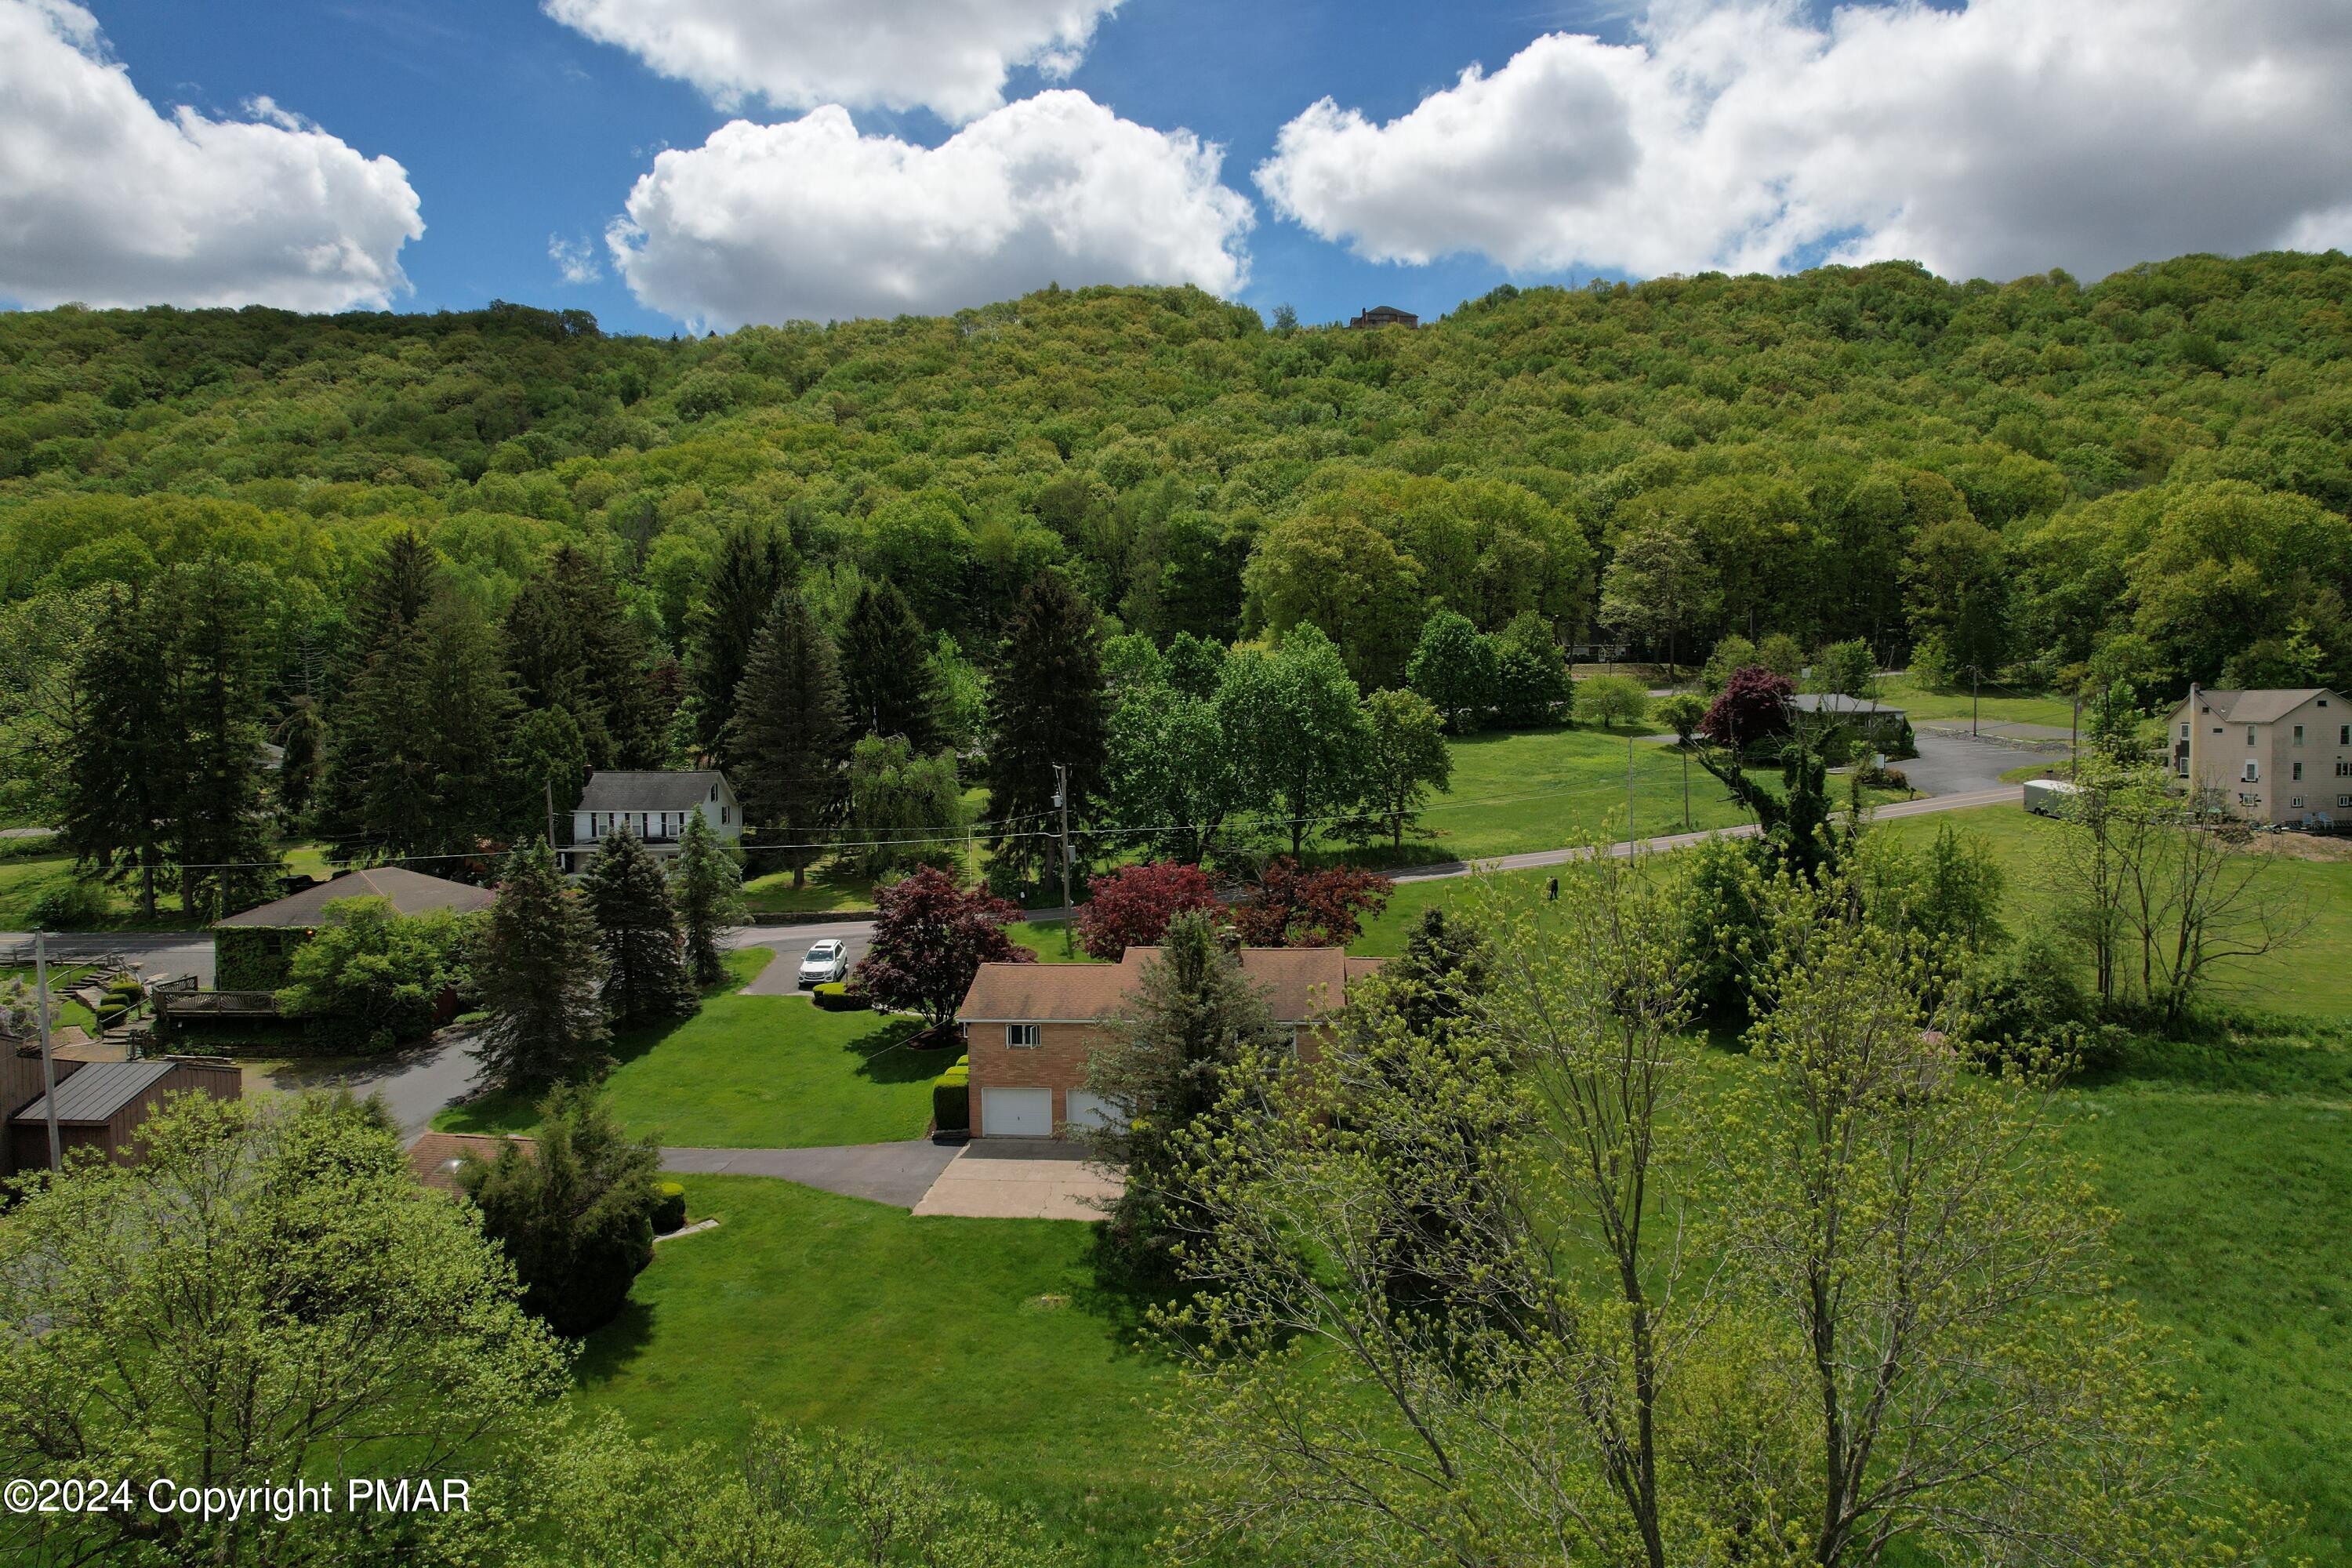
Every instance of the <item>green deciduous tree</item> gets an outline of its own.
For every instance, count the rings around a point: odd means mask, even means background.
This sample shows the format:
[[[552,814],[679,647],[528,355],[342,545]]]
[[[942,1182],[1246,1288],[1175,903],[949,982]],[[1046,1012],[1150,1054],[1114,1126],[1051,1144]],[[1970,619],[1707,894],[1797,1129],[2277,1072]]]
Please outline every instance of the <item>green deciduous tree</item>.
[[[1439,710],[1418,693],[1384,690],[1373,693],[1364,702],[1363,808],[1371,826],[1389,835],[1392,847],[1401,847],[1403,833],[1414,821],[1432,793],[1450,789],[1452,759]]]
[[[758,825],[760,844],[792,868],[796,889],[838,824],[845,783],[843,771],[848,744],[835,649],[796,592],[779,593],[752,648],[735,698],[728,746],[748,820]]]
[[[719,945],[721,934],[743,917],[740,868],[701,811],[690,813],[680,838],[679,852],[671,869],[671,889],[686,958],[694,982],[702,987],[717,984],[725,975]]]
[[[1123,830],[1123,841],[1195,864],[1209,857],[1228,823],[1247,803],[1238,775],[1236,752],[1213,698],[1193,696],[1171,685],[1154,683],[1124,695],[1112,717],[1103,808],[1110,822]]]
[[[1723,595],[1717,568],[1706,558],[1696,530],[1680,521],[1665,519],[1654,522],[1622,541],[1605,574],[1599,611],[1600,621],[1666,652],[1670,677],[1676,667],[1677,649],[1699,639],[1712,627]]]
[[[550,1333],[518,1307],[511,1268],[466,1211],[417,1183],[394,1129],[379,1110],[324,1097],[227,1101],[174,1096],[139,1130],[137,1163],[87,1160],[27,1189],[0,1237],[0,1463],[27,1479],[167,1477],[182,1484],[244,1489],[331,1475],[476,1477],[485,1491],[505,1464],[502,1442],[565,1386],[565,1356]],[[26,1564],[100,1561],[341,1565],[478,1562],[496,1545],[490,1516],[307,1510],[285,1521],[251,1507],[236,1515],[152,1511],[140,1507],[47,1515],[14,1514],[0,1523],[0,1556]]]
[[[697,1009],[696,985],[689,973],[668,885],[659,863],[636,836],[616,828],[601,840],[579,889],[594,921],[604,978],[601,998],[614,1027],[627,1029],[690,1014]]]
[[[1412,689],[1436,706],[1450,731],[1458,734],[1481,729],[1496,698],[1496,652],[1492,641],[1479,633],[1468,618],[1455,612],[1441,610],[1426,621],[1404,671]]]
[[[950,752],[919,754],[903,736],[867,734],[852,748],[848,775],[848,837],[862,872],[874,876],[917,864],[950,868],[961,858],[966,815],[954,757]]]
[[[1496,657],[1495,698],[1503,723],[1524,726],[1560,721],[1568,718],[1574,693],[1567,659],[1548,622],[1530,610],[1517,616],[1493,639]]]
[[[1234,751],[1243,797],[1274,815],[1288,833],[1294,857],[1302,851],[1307,835],[1323,820],[1353,805],[1361,791],[1364,725],[1360,691],[1332,642],[1311,624],[1297,626],[1276,649],[1241,648],[1230,659],[1216,700],[1216,710]]]
[[[511,1142],[488,1164],[470,1156],[459,1171],[459,1182],[480,1210],[483,1231],[504,1248],[522,1286],[521,1305],[559,1334],[583,1336],[612,1321],[625,1305],[633,1280],[654,1258],[653,1211],[658,1201],[659,1154],[650,1141],[630,1141],[593,1087],[559,1084],[540,1105],[540,1128],[531,1147]]]
[[[1401,677],[1417,629],[1423,600],[1422,574],[1418,565],[1379,530],[1359,517],[1346,514],[1304,513],[1276,525],[1259,542],[1244,574],[1254,621],[1284,637],[1301,625],[1315,625],[1337,644],[1352,676],[1362,680],[1391,685]]]
[[[346,1049],[383,1050],[429,1033],[443,998],[467,984],[468,955],[483,924],[482,916],[441,910],[404,917],[383,898],[353,898],[330,902],[322,911],[323,922],[290,956],[286,984],[275,995],[281,1015],[307,1021],[319,1036]]]
[[[599,990],[604,977],[595,920],[583,899],[564,884],[544,838],[525,843],[508,857],[474,967],[474,978],[487,1017],[477,1052],[487,1079],[509,1089],[532,1089],[595,1072],[603,1066],[609,1030]]]

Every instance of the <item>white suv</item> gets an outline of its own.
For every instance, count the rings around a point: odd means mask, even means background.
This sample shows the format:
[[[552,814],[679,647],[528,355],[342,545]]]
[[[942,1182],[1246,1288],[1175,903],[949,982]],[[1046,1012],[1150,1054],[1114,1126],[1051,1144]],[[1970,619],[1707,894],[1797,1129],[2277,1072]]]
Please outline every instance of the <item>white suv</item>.
[[[802,961],[798,973],[798,984],[803,987],[843,980],[847,973],[849,966],[845,943],[837,939],[824,939],[814,944]]]

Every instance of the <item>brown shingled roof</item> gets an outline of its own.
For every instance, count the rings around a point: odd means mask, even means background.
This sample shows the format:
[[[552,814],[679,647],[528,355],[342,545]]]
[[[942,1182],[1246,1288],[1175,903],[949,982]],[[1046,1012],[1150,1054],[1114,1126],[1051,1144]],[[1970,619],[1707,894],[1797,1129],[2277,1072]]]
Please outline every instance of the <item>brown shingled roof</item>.
[[[350,899],[375,897],[387,899],[399,915],[412,916],[442,910],[468,912],[485,908],[495,900],[496,891],[414,871],[403,867],[381,867],[347,872],[289,897],[219,920],[216,926],[286,929],[313,927],[323,923],[326,904]]]
[[[2199,689],[2198,698],[2211,712],[2212,716],[2226,723],[2263,723],[2275,721],[2315,698],[2333,698],[2336,694],[2326,688],[2299,689]],[[2186,698],[2174,711],[2186,705]]]
[[[425,1185],[448,1191],[459,1191],[457,1175],[464,1156],[469,1152],[487,1163],[495,1163],[503,1148],[510,1143],[520,1145],[527,1153],[536,1150],[536,1140],[517,1135],[503,1136],[426,1131],[409,1145],[408,1155],[417,1179]]]
[[[1127,997],[1139,983],[1142,965],[1157,958],[1158,948],[1129,948],[1119,964],[990,963],[982,965],[957,1015],[959,1022],[1088,1022],[1119,1016]],[[1348,983],[1377,970],[1379,959],[1350,959],[1339,948],[1244,948],[1240,956],[1244,973],[1265,989],[1276,1022],[1298,1025],[1338,1008]]]

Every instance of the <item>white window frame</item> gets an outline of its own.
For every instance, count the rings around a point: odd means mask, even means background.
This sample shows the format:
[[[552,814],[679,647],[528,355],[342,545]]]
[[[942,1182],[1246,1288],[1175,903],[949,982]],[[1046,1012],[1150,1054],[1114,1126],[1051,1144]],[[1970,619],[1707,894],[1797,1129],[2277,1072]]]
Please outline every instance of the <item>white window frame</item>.
[[[2247,759],[2244,763],[2242,782],[2259,782],[2259,764],[2256,759]]]
[[[1034,1023],[1008,1023],[1004,1026],[1006,1047],[1013,1049],[1036,1049],[1042,1046],[1042,1031],[1040,1024]]]

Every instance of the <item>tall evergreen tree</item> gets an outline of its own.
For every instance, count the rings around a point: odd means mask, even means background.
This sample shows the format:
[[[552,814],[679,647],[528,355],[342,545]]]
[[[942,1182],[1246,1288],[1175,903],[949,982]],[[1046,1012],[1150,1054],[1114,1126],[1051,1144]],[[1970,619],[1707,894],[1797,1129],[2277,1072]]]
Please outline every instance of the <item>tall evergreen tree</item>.
[[[156,913],[159,882],[166,870],[184,762],[175,723],[162,696],[171,686],[171,652],[142,592],[133,587],[115,593],[101,609],[97,634],[83,648],[76,679],[84,692],[84,721],[69,738],[69,795],[61,833],[66,845],[80,861],[117,882],[135,881],[142,912],[152,920]]]
[[[321,792],[321,821],[346,858],[467,853],[499,833],[517,809],[506,787],[501,764],[509,750],[515,706],[497,631],[467,600],[446,592],[426,605],[415,626],[400,626],[358,673],[338,710],[329,768]]]
[[[392,535],[354,593],[349,613],[349,635],[343,644],[340,676],[347,682],[402,628],[414,626],[437,591],[441,578],[440,560],[428,543],[411,527]]]
[[[1015,876],[1027,876],[1052,864],[1049,840],[1033,835],[1055,824],[1055,763],[1066,768],[1070,818],[1082,824],[1102,786],[1108,747],[1100,621],[1092,605],[1062,574],[1040,573],[1024,592],[1004,641],[989,700],[990,739],[984,779],[990,793],[990,815],[995,825],[990,843],[998,865]]]
[[[298,695],[291,699],[277,732],[282,753],[278,773],[278,801],[282,815],[289,827],[300,821],[311,806],[323,764],[326,733],[316,704],[309,695]]]
[[[1109,1042],[1091,1057],[1087,1088],[1124,1110],[1087,1134],[1098,1155],[1126,1170],[1126,1183],[1101,1238],[1105,1256],[1133,1282],[1152,1287],[1171,1286],[1179,1275],[1172,1249],[1187,1228],[1184,1212],[1191,1201],[1183,1194],[1184,1134],[1199,1119],[1217,1111],[1227,1071],[1245,1049],[1273,1050],[1280,1038],[1265,995],[1223,950],[1211,912],[1185,910],[1169,923],[1156,960],[1143,965],[1127,1020],[1112,1026]]]
[[[803,885],[806,867],[821,853],[815,847],[836,823],[845,789],[844,768],[847,740],[835,650],[797,591],[781,592],[754,645],[738,691],[729,737],[736,780],[747,817],[793,869],[795,889]]]
[[[562,707],[577,723],[592,766],[645,768],[661,761],[665,716],[651,678],[649,647],[635,622],[627,616],[609,574],[599,562],[568,542],[556,549],[545,572],[526,581],[506,619],[507,642],[514,663],[518,696],[531,709]]]
[[[524,1090],[589,1075],[604,1063],[608,1027],[599,991],[604,970],[595,920],[582,897],[565,885],[544,838],[518,847],[506,860],[497,901],[492,905],[474,975],[488,1016],[477,1052],[486,1078],[501,1088]]]
[[[700,748],[731,772],[735,763],[731,731],[739,688],[748,668],[752,650],[780,594],[793,581],[793,563],[784,540],[774,532],[741,527],[728,535],[702,600],[688,616],[688,700],[695,706]]]
[[[596,922],[605,972],[603,1000],[614,1026],[627,1028],[690,1014],[699,1005],[681,947],[678,925],[668,886],[656,858],[635,835],[616,830],[604,837],[583,879],[582,890]]]
[[[929,661],[929,639],[902,592],[892,582],[863,584],[846,618],[840,643],[845,697],[850,721],[856,735],[903,736],[916,753],[927,755],[939,748],[938,682]]]
[[[698,986],[717,984],[726,975],[719,942],[720,934],[743,917],[740,870],[732,857],[725,851],[702,811],[690,812],[671,875],[673,898],[691,977]]]
[[[265,901],[273,892],[278,859],[270,831],[263,757],[264,679],[257,643],[257,607],[246,574],[228,563],[210,557],[174,572],[165,584],[174,647],[173,662],[177,689],[173,704],[182,770],[174,809],[173,850],[181,867],[180,889],[184,913],[217,917]]]

